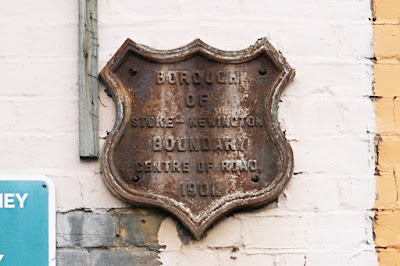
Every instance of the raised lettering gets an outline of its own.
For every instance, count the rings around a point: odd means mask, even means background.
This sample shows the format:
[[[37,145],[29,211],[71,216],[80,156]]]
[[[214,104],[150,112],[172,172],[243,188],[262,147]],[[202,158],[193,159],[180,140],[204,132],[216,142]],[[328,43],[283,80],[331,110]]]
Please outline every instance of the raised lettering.
[[[161,71],[157,71],[156,74],[156,80],[157,84],[163,84],[165,80],[164,77],[164,73]]]
[[[187,107],[194,107],[195,105],[195,98],[194,93],[190,92],[188,92],[187,94],[186,92],[185,98],[185,102]]]
[[[162,145],[161,137],[158,136],[154,136],[153,139],[153,151],[161,151]]]
[[[223,187],[221,183],[219,182],[181,182],[179,185],[180,195],[183,197],[189,196],[191,197],[195,197],[199,196],[202,197],[221,197],[223,194]]]
[[[174,71],[168,71],[168,83],[171,84],[175,84],[177,83],[177,79],[176,72]]]
[[[185,82],[185,84],[189,84],[188,79],[187,81],[188,73],[187,71],[183,71],[181,72],[180,73],[180,83],[182,86]]]
[[[225,72],[219,71],[217,73],[217,81],[219,84],[223,84],[227,82],[226,81],[224,73]]]

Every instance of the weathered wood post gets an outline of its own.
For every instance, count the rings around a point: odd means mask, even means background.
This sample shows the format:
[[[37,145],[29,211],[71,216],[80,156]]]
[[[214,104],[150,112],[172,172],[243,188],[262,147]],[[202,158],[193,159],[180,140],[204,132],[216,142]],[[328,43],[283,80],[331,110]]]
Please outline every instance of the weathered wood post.
[[[79,77],[80,99],[80,158],[98,158],[98,72],[98,36],[97,13],[97,0],[79,0]]]

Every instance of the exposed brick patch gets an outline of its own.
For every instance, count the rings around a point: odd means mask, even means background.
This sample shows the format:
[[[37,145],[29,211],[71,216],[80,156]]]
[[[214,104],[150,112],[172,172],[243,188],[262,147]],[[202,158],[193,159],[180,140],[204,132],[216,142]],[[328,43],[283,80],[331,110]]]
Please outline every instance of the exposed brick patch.
[[[159,265],[158,256],[158,250],[163,247],[158,242],[157,236],[160,225],[164,218],[164,214],[152,210],[140,209],[113,209],[108,211],[96,212],[82,210],[72,211],[57,214],[57,265],[155,265]]]

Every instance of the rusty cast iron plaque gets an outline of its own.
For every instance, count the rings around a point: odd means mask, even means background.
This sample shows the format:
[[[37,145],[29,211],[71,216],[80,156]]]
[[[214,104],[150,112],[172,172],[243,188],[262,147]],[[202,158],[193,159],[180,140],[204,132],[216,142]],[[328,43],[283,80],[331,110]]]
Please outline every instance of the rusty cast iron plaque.
[[[161,208],[172,213],[199,239],[207,228],[217,219],[234,209],[258,206],[277,198],[291,177],[293,165],[292,151],[279,127],[277,116],[277,107],[280,95],[287,84],[294,76],[294,72],[282,56],[263,38],[250,47],[239,51],[223,51],[209,46],[198,39],[183,47],[174,50],[160,51],[134,42],[128,39],[103,69],[100,76],[112,93],[117,106],[117,122],[105,143],[102,164],[105,181],[113,193],[123,200],[134,204]]]

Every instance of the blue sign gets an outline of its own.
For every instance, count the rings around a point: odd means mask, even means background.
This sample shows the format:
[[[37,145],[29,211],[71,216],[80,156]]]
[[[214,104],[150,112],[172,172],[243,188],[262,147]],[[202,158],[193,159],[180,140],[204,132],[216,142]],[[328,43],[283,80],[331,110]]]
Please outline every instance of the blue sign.
[[[0,176],[0,266],[45,265],[55,265],[55,196],[54,183],[46,176]]]

